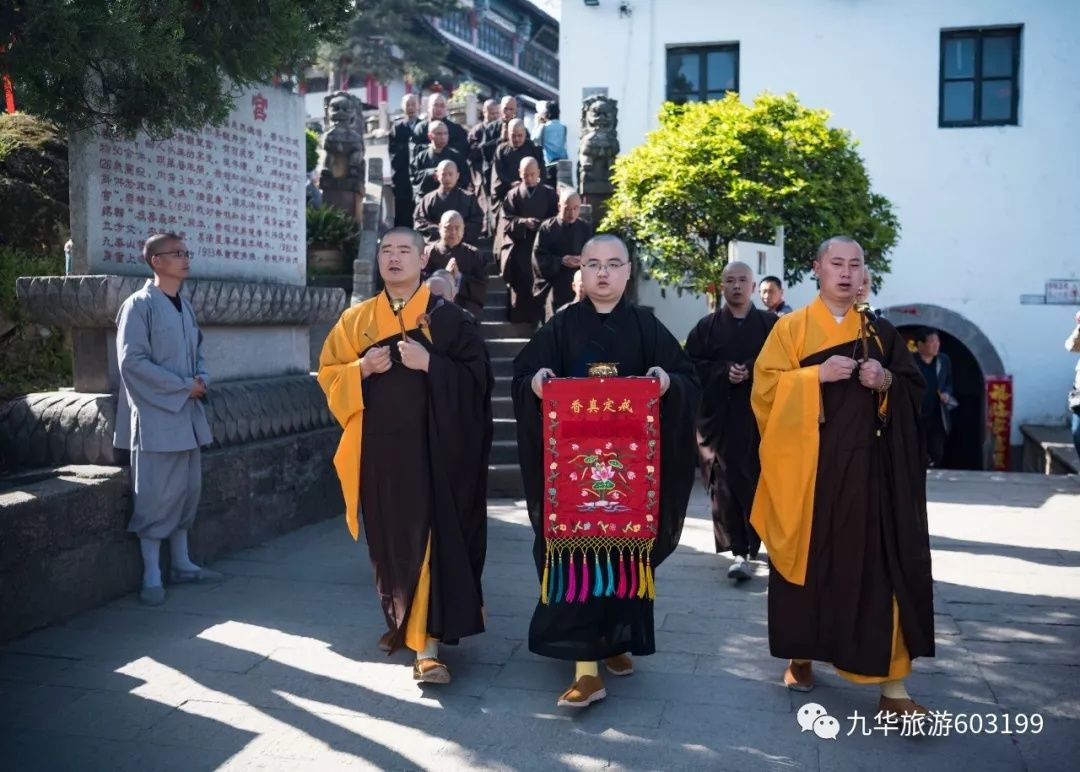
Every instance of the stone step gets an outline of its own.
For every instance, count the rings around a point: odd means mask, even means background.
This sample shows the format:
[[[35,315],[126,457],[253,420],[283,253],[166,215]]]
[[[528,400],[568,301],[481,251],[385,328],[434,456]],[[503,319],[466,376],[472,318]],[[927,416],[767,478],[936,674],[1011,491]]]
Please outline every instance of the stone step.
[[[493,441],[490,460],[490,463],[498,465],[503,464],[518,464],[517,441]]]
[[[507,285],[501,276],[496,274],[487,276],[487,284],[486,286],[489,293],[496,292],[505,292]]]
[[[513,358],[528,342],[529,338],[504,338],[496,340],[487,340],[487,346],[489,353],[492,358]]]
[[[496,442],[511,441],[516,442],[517,437],[516,430],[516,421],[512,418],[500,418],[496,417],[493,422],[494,428],[493,440]]]
[[[496,356],[491,351],[489,342],[488,347],[491,354],[491,361],[493,373],[496,378],[503,377],[512,377],[513,373],[513,357],[501,356]]]
[[[488,468],[488,498],[507,498],[522,499],[524,495],[519,466],[516,464],[490,464]]]
[[[530,324],[515,323],[504,321],[481,321],[481,327],[482,335],[487,341],[502,339],[528,338],[535,331],[535,326]]]
[[[483,309],[482,318],[481,316],[482,321],[505,321],[507,315],[505,307],[502,305],[492,306],[487,304]]]
[[[502,290],[496,290],[488,289],[485,296],[485,307],[497,307],[505,310],[508,300],[508,292],[504,284]]]
[[[508,396],[503,397],[492,397],[492,412],[494,418],[501,418],[514,419],[514,411],[512,399]]]
[[[509,375],[505,376],[496,376],[494,385],[493,396],[511,396],[511,390],[513,378]]]

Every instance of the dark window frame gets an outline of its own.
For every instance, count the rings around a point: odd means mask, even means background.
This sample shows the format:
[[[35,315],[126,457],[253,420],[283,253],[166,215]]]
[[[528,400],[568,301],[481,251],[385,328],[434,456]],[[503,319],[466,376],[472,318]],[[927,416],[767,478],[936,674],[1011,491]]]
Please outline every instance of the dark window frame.
[[[690,95],[696,95],[699,101],[708,101],[719,97],[709,97],[709,92],[721,91],[719,88],[710,88],[707,79],[707,69],[708,53],[727,53],[734,54],[734,89],[723,89],[725,93],[730,92],[738,93],[740,86],[740,42],[732,43],[700,44],[671,46],[667,47],[665,54],[665,100],[670,101],[676,101],[669,82],[667,82],[667,67],[669,59],[673,55],[696,54],[699,60],[699,86],[696,92],[686,91],[677,92],[677,96],[681,97],[684,103],[689,100],[684,99]]]
[[[939,128],[958,128],[1008,126],[1019,126],[1020,74],[1021,50],[1023,35],[1023,24],[980,27],[942,29],[940,34],[939,55],[939,105],[938,122]],[[1011,73],[1008,77],[983,77],[983,44],[986,39],[1007,37],[1014,39]],[[983,80],[1009,80],[1012,86],[1010,116],[1004,119],[981,119]],[[971,38],[975,39],[974,70],[972,77],[946,78],[946,46],[949,40]],[[945,120],[945,88],[947,83],[971,82],[973,86],[973,103],[972,120]]]

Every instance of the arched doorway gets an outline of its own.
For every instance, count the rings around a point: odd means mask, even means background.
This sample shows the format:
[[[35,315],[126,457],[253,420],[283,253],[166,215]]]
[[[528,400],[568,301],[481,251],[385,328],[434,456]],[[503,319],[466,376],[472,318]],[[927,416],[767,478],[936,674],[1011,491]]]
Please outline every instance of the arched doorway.
[[[882,314],[908,338],[920,327],[931,327],[938,331],[941,342],[941,350],[952,360],[955,394],[959,404],[952,413],[952,431],[948,440],[942,467],[956,469],[985,469],[990,455],[991,441],[987,429],[985,376],[1005,374],[1003,363],[993,345],[977,326],[959,314],[937,305],[916,303],[887,307]]]

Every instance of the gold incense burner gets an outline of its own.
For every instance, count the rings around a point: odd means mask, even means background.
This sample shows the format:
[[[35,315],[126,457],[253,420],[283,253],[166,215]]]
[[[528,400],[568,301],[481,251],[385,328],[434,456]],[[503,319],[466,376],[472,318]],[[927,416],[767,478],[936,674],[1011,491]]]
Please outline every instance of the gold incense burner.
[[[595,363],[590,363],[588,367],[588,373],[589,377],[618,377],[618,363],[604,362],[597,362]]]

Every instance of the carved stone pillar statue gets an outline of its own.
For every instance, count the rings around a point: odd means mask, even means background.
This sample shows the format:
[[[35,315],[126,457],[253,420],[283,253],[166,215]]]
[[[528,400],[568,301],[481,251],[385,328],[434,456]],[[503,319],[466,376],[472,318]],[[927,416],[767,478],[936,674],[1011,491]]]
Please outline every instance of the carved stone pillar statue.
[[[606,203],[614,191],[611,179],[612,166],[619,151],[617,131],[617,101],[606,96],[594,95],[585,99],[582,106],[581,137],[579,144],[578,190],[584,203],[592,205],[593,211],[593,223],[597,225],[601,222],[606,212]]]

